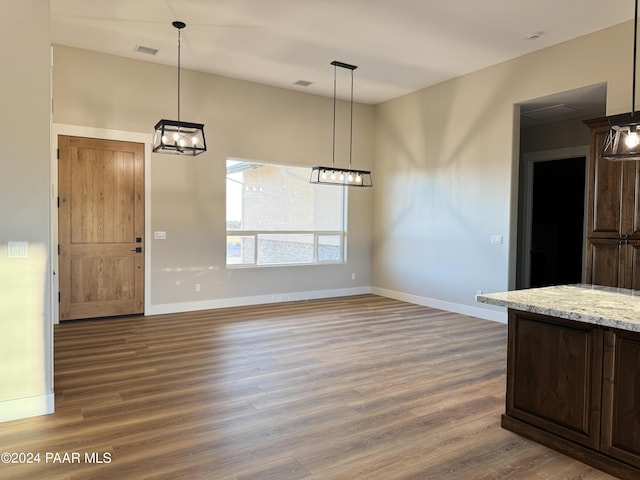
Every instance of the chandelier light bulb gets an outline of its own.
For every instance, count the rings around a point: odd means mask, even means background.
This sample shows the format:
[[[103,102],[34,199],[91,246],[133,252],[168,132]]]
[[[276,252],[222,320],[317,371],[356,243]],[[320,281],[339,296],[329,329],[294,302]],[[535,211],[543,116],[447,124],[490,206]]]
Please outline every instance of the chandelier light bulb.
[[[631,130],[625,139],[625,145],[629,148],[634,148],[640,144],[640,139],[637,132],[635,130]]]
[[[361,178],[360,174],[357,174],[355,179],[357,183],[361,183],[362,181],[362,176]]]

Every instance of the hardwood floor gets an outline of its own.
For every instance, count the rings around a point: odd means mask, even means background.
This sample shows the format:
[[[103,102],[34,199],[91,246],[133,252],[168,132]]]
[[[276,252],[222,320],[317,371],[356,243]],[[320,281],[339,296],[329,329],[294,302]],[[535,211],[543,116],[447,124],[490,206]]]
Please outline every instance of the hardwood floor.
[[[63,323],[55,329],[55,414],[0,424],[0,451],[40,453],[40,464],[0,464],[0,479],[296,479],[319,480],[342,479],[392,480],[397,479],[607,479],[614,478],[499,427],[504,408],[506,353],[506,326],[372,295],[354,297],[225,309],[170,315]]]

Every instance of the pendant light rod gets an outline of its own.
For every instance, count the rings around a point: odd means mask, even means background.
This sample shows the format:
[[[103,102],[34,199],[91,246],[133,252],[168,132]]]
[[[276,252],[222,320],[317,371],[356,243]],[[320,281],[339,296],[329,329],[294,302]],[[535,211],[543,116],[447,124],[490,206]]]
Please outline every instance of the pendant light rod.
[[[179,21],[175,21],[171,24],[178,30],[177,67],[177,84],[178,88],[177,103],[177,120],[180,121],[180,102],[181,80],[181,29],[186,28],[186,23]]]

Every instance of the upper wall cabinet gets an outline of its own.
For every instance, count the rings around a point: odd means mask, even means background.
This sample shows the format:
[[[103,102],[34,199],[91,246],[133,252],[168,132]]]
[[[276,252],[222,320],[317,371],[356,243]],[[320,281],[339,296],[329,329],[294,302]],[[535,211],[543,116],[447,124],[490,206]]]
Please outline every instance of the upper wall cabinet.
[[[606,118],[601,118],[584,122],[591,129],[590,142],[590,153],[588,167],[588,191],[586,241],[585,282],[594,284],[626,288],[640,288],[640,272],[636,271],[640,238],[640,161],[622,161],[618,162],[602,159],[600,155],[610,125]]]
[[[588,208],[587,237],[609,238],[634,237],[640,240],[640,206],[638,199],[640,193],[638,188],[640,168],[637,161],[622,161],[618,162],[602,159],[600,153],[609,128],[609,124],[606,118],[584,122],[591,128],[589,169]]]

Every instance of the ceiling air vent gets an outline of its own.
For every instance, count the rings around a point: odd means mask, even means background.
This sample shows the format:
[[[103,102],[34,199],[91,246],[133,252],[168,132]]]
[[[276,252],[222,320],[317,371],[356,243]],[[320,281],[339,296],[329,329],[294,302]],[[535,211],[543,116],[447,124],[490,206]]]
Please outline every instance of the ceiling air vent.
[[[137,45],[134,49],[135,52],[152,55],[156,55],[158,51],[158,49]]]
[[[580,113],[580,110],[565,104],[559,104],[521,111],[521,115],[528,118],[536,120],[549,120],[569,117]]]

